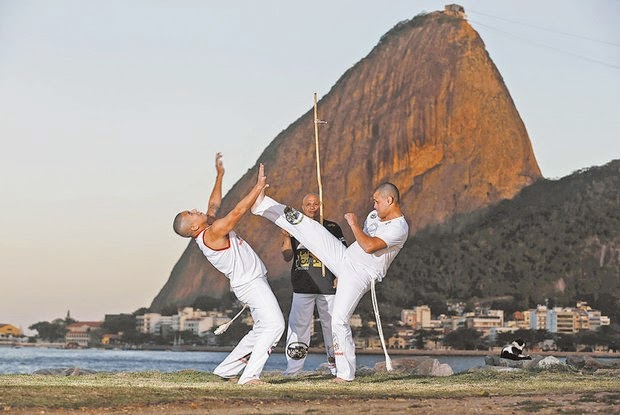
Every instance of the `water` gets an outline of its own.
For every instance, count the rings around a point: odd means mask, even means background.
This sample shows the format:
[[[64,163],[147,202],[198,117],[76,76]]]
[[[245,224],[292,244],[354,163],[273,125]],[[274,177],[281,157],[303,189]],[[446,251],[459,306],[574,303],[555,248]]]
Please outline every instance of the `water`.
[[[0,374],[30,374],[39,369],[48,369],[74,367],[102,372],[142,372],[146,371],[173,372],[188,369],[211,372],[226,356],[229,352],[188,352],[85,349],[71,350],[28,347],[20,348],[0,347]],[[448,363],[455,373],[463,372],[473,367],[484,366],[484,356],[431,356],[441,363]],[[270,356],[264,369],[266,371],[284,371],[286,367],[286,359],[284,353],[275,353]],[[383,355],[371,355],[357,354],[357,367],[374,367],[375,363],[385,360]],[[304,371],[315,371],[325,360],[325,354],[309,354],[304,365]],[[597,358],[603,362],[620,362],[618,358]],[[393,360],[415,356],[392,356]],[[563,357],[558,359],[564,361]]]
[[[225,358],[228,352],[185,352],[85,349],[71,350],[28,347],[22,348],[0,347],[0,374],[30,374],[39,369],[48,369],[74,367],[104,372],[140,372],[147,371],[174,372],[187,369],[212,372],[215,367]],[[436,356],[440,362],[449,364],[455,373],[461,372],[473,367],[484,365],[484,356]],[[270,356],[264,369],[266,371],[284,371],[286,367],[286,356],[282,353],[275,353]],[[357,367],[372,367],[378,362],[384,359],[384,355],[367,355],[357,354]],[[315,371],[325,360],[325,354],[309,354],[304,365],[304,371]],[[401,356],[393,356],[394,360]]]

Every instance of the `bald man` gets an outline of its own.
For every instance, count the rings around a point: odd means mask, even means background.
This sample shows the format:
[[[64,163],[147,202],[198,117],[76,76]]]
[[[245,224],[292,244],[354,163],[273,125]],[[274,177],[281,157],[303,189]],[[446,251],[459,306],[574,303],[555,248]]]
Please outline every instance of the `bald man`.
[[[303,368],[310,342],[314,311],[316,305],[321,324],[327,361],[330,372],[335,376],[336,372],[331,324],[334,296],[336,291],[334,274],[328,269],[323,267],[321,261],[301,243],[283,230],[283,238],[281,248],[281,252],[285,261],[292,261],[291,272],[291,279],[293,290],[293,297],[288,321],[286,347],[287,368],[284,375],[293,375],[299,373]],[[320,221],[320,197],[312,192],[304,196],[301,207],[304,214],[315,221]],[[338,224],[328,220],[323,220],[323,226],[346,246],[346,241]]]
[[[408,225],[400,208],[400,196],[397,187],[391,183],[384,183],[375,190],[372,197],[374,208],[368,215],[362,227],[354,213],[346,213],[345,218],[357,240],[347,248],[316,221],[312,220],[293,208],[283,205],[264,195],[263,191],[252,208],[252,213],[265,217],[290,234],[302,243],[328,267],[338,278],[338,288],[335,295],[332,316],[332,329],[337,373],[334,382],[345,382],[354,380],[356,367],[355,348],[350,327],[348,322],[363,295],[370,290],[372,281],[381,281],[386,274],[388,268],[408,238]]]
[[[255,324],[222,363],[215,368],[214,374],[227,379],[236,377],[242,371],[238,384],[261,384],[260,375],[273,347],[277,344],[284,331],[284,320],[280,307],[266,279],[267,271],[263,263],[247,242],[237,235],[233,229],[267,186],[263,164],[259,166],[257,182],[245,197],[224,217],[216,219],[222,198],[222,181],[224,173],[221,153],[216,153],[217,176],[206,213],[195,210],[183,211],[176,215],[173,225],[174,231],[182,237],[193,238],[209,262],[217,269],[229,278],[232,290],[240,302],[248,305]]]

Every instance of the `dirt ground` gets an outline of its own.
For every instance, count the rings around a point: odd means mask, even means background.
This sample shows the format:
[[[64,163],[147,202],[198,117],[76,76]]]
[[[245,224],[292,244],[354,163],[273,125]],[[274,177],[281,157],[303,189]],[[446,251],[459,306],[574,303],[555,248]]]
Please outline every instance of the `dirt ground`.
[[[535,414],[543,415],[550,414],[620,414],[620,390],[616,393],[604,392],[599,393],[523,396],[487,396],[452,399],[426,399],[342,400],[301,401],[278,399],[262,401],[230,400],[206,400],[153,406],[130,406],[119,408],[106,408],[94,409],[90,408],[54,410],[39,408],[18,409],[14,408],[0,408],[0,413],[15,415],[35,414],[58,415],[96,414],[115,415],[145,415],[149,414],[166,415],[228,414],[232,415],[253,414],[336,414],[340,415],[367,414],[457,414],[461,415],[488,414],[504,415]]]

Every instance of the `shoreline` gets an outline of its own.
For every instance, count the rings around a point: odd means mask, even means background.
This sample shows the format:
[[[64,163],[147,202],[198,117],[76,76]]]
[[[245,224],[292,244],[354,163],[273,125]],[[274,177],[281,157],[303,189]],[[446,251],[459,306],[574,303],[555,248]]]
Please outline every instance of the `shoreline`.
[[[134,348],[129,347],[107,346],[72,349],[67,350],[100,349],[106,350],[149,351],[197,352],[224,352],[228,353],[233,350],[233,346],[190,346],[192,345],[173,346],[141,345]],[[387,349],[390,356],[482,356],[500,354],[501,348],[487,350],[466,350],[444,349]],[[569,356],[587,356],[607,358],[616,358],[620,359],[620,352],[590,352],[576,351],[572,352],[560,351],[548,351],[528,350],[528,354],[533,355],[566,357]],[[65,349],[64,344],[58,343],[46,343],[42,344],[19,344],[15,345],[7,344],[0,344],[0,348],[4,347],[23,348],[40,348]],[[379,355],[383,354],[383,350],[379,348],[377,349],[356,349],[356,354],[361,355]],[[308,352],[314,354],[324,354],[326,349],[318,347],[310,347]],[[285,353],[284,347],[277,347],[273,349],[273,353]]]

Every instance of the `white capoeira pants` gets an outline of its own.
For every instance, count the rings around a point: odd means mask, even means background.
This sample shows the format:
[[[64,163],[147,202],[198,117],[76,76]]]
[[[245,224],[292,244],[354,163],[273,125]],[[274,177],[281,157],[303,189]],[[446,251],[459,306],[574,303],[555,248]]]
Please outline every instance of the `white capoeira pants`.
[[[313,323],[314,310],[315,304],[317,308],[322,329],[326,354],[330,370],[335,375],[335,366],[332,359],[334,358],[331,323],[334,300],[334,295],[317,294],[293,293],[293,299],[289,316],[286,345],[287,347],[293,343],[299,342],[309,346],[311,335],[311,327]],[[291,358],[287,352],[287,368],[284,375],[292,375],[302,371],[305,361],[305,357],[297,360]]]
[[[280,204],[266,195],[261,202],[256,204],[252,208],[252,213],[262,216],[271,221],[281,228],[285,230],[299,241],[328,267],[338,278],[338,288],[335,295],[332,316],[333,345],[337,372],[336,376],[345,380],[353,380],[355,376],[356,365],[355,348],[349,321],[363,295],[370,290],[372,279],[372,274],[361,266],[352,262],[347,255],[347,248],[343,244],[318,222],[302,215],[301,221],[295,224],[288,222],[284,213],[285,205]]]
[[[277,344],[284,331],[284,319],[277,301],[265,277],[252,279],[253,280],[241,286],[232,288],[234,293],[240,302],[248,305],[254,322],[252,329],[245,335],[225,360],[216,367],[213,373],[224,378],[231,378],[236,376],[243,370],[242,375],[237,383],[244,384],[251,380],[258,379],[269,356],[273,347]]]

